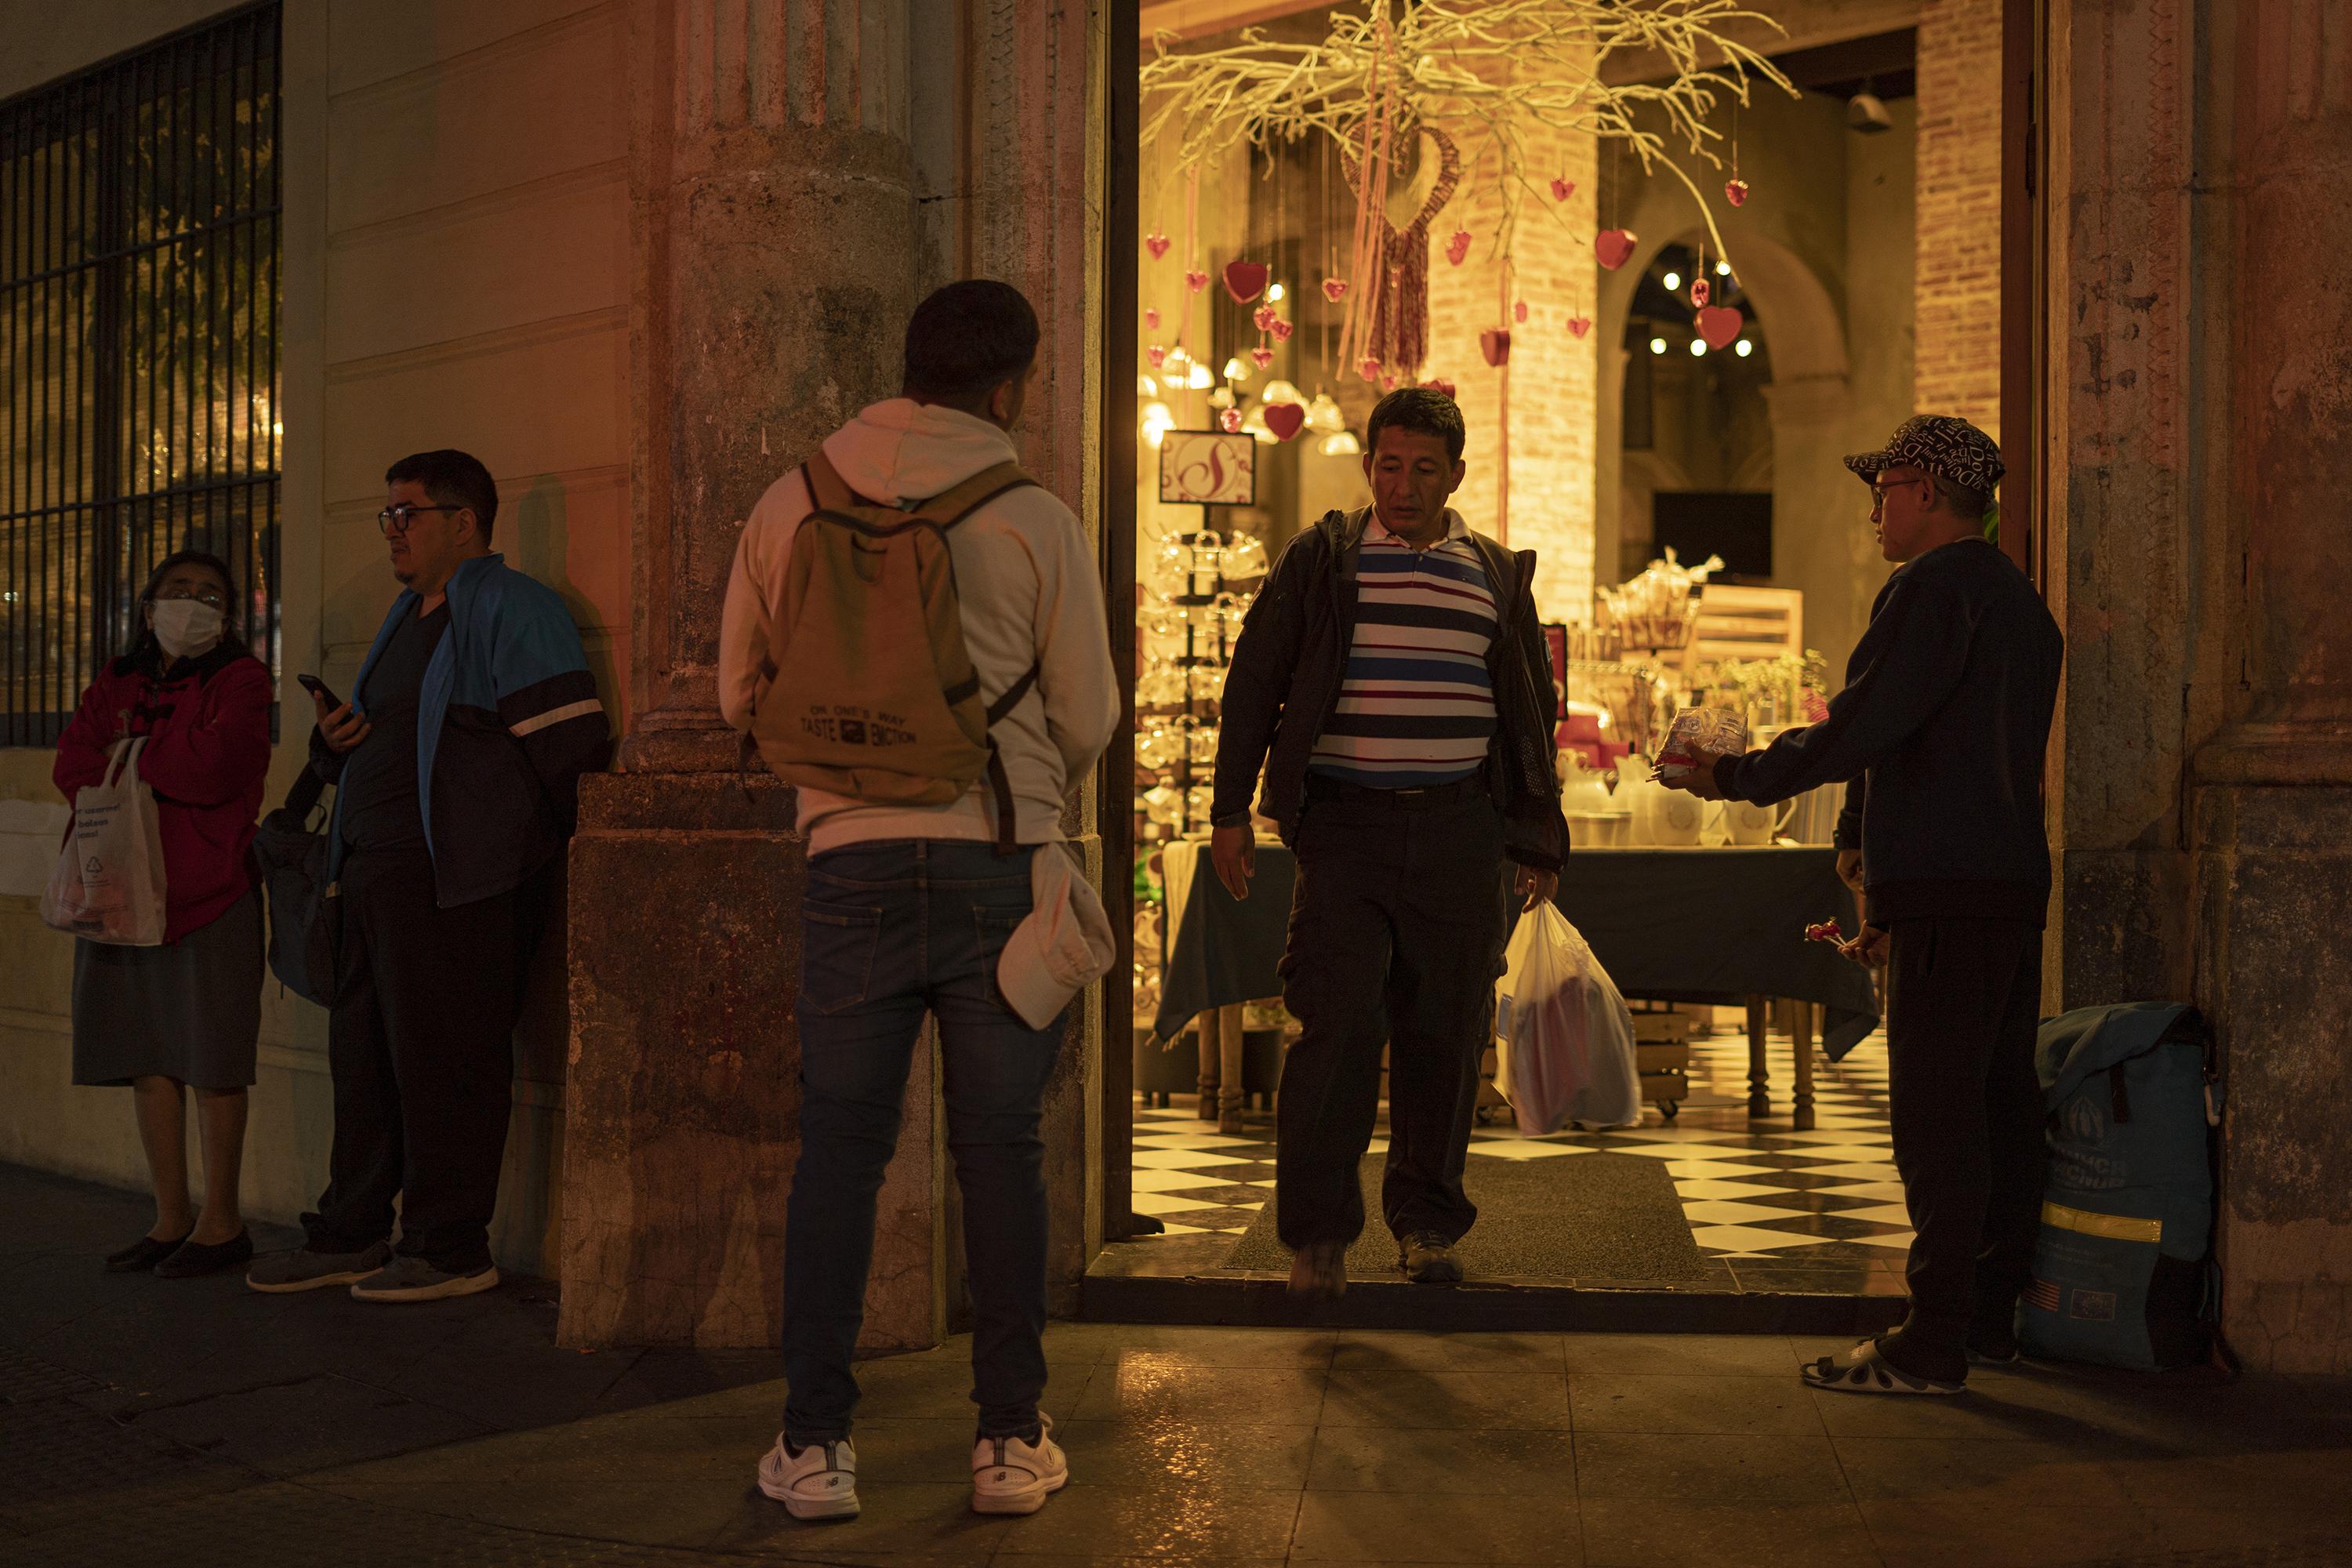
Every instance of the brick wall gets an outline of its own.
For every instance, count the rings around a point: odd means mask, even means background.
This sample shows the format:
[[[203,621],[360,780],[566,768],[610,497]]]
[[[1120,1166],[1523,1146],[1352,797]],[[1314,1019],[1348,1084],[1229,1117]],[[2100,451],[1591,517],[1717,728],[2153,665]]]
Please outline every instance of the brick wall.
[[[1430,285],[1431,360],[1423,377],[1454,380],[1468,428],[1467,475],[1454,503],[1474,528],[1496,528],[1502,374],[1484,362],[1479,334],[1498,324],[1510,327],[1508,543],[1540,554],[1535,594],[1545,619],[1590,619],[1594,564],[1597,329],[1580,340],[1566,326],[1572,316],[1595,317],[1596,264],[1591,251],[1596,180],[1593,139],[1544,134],[1528,142],[1535,195],[1524,193],[1513,251],[1514,297],[1528,305],[1528,321],[1509,321],[1494,243],[1503,217],[1503,195],[1496,160],[1472,156],[1482,139],[1467,130],[1457,133],[1466,165],[1463,187],[1433,225]],[[1444,245],[1457,226],[1472,232],[1471,255],[1458,268],[1447,261]],[[1555,203],[1548,185],[1556,174],[1576,182],[1569,202]]]
[[[2000,364],[2000,208],[2001,0],[1923,0],[1918,26],[1917,65],[1918,110],[1915,409],[1961,415],[1998,437]]]

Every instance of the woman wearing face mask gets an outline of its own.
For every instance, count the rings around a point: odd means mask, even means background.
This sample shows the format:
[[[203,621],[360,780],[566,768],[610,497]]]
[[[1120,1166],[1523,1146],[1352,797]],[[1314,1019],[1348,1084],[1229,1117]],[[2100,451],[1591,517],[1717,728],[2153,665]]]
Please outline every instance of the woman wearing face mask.
[[[59,744],[53,780],[68,799],[104,776],[115,743],[145,735],[137,770],[155,795],[166,879],[165,942],[144,949],[77,941],[73,977],[74,1083],[131,1087],[156,1198],[156,1220],[147,1236],[107,1258],[107,1270],[184,1278],[245,1267],[253,1248],[239,1211],[238,1181],[249,1087],[255,1077],[264,942],[262,900],[247,858],[270,757],[268,668],[245,647],[232,616],[236,601],[226,564],[207,552],[183,550],[157,566],[140,597],[140,640],[93,679]],[[186,1161],[184,1096],[195,1089],[205,1181],[203,1207],[193,1211]]]

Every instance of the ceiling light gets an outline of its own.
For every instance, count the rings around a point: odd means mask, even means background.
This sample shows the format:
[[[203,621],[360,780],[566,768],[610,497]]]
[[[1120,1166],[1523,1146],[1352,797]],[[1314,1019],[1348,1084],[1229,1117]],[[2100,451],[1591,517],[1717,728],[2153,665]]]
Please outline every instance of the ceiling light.
[[[1268,302],[1278,303],[1286,297],[1286,291],[1284,285],[1279,282],[1276,282],[1269,285],[1266,295]]]
[[[1276,378],[1268,382],[1260,393],[1261,401],[1267,405],[1281,404],[1301,402],[1300,395],[1295,384],[1284,379]]]
[[[1847,104],[1846,118],[1849,128],[1857,133],[1871,134],[1885,132],[1892,129],[1892,117],[1883,101],[1871,91],[1855,94]]]
[[[1707,346],[1704,338],[1695,337],[1690,342],[1690,352],[1693,357],[1703,357],[1707,351]]]
[[[1653,337],[1649,342],[1650,352],[1654,355],[1663,355],[1666,350],[1665,341],[1661,337]]]
[[[1213,385],[1213,379],[1205,365],[1195,361],[1191,366],[1184,384],[1193,390],[1204,390]]]
[[[1253,372],[1243,363],[1236,355],[1228,359],[1223,371],[1224,379],[1230,382],[1247,382]]]
[[[1679,289],[1682,279],[1678,271],[1669,269],[1664,275],[1662,281],[1666,290],[1671,292]]]
[[[1727,261],[1718,260],[1715,267],[1715,272],[1717,277],[1728,277],[1732,269],[1730,265]]]
[[[1158,384],[1151,375],[1145,374],[1138,376],[1138,393],[1139,396],[1149,398],[1157,395]]]
[[[1307,421],[1309,427],[1328,433],[1339,433],[1345,429],[1344,416],[1337,403],[1326,394],[1319,391],[1308,405]]]
[[[1751,341],[1742,338],[1736,342],[1735,352],[1738,357],[1745,358],[1749,357],[1753,351],[1753,344]]]
[[[1352,431],[1344,429],[1325,437],[1318,446],[1319,454],[1326,457],[1360,456],[1362,449],[1360,440]]]

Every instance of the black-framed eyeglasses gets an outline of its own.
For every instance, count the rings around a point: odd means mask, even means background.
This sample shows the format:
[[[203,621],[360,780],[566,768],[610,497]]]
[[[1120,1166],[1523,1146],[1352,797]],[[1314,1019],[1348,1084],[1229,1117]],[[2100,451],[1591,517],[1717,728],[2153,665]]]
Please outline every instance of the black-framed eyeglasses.
[[[217,587],[206,586],[193,588],[178,585],[159,590],[154,596],[155,602],[163,602],[193,600],[216,609],[226,609],[227,595]]]
[[[385,535],[404,534],[412,525],[415,516],[428,512],[451,512],[466,509],[457,506],[415,506],[404,504],[382,510],[378,514],[380,531]]]
[[[1884,484],[1874,479],[1869,486],[1874,499],[1874,510],[1882,507],[1891,491],[1912,484],[1929,485],[1933,483],[1932,479],[1924,476]]]

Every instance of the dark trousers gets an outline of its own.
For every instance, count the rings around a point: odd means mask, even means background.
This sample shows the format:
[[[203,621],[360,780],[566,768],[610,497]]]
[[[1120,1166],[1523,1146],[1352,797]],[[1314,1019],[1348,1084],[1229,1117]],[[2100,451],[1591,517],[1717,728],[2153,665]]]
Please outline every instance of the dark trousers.
[[[897,1144],[911,1059],[927,1012],[937,1020],[949,1146],[962,1198],[966,1262],[973,1322],[972,1371],[981,1436],[997,1437],[1034,1433],[1046,1373],[1041,1342],[1046,1317],[1047,1199],[1043,1175],[1042,1103],[1062,1041],[1061,1020],[1034,1030],[1003,1001],[995,973],[1007,939],[1031,910],[1030,855],[1065,852],[1050,846],[1000,858],[989,844],[903,840],[853,845],[813,858],[803,905],[803,975],[795,1010],[801,1054],[800,1150],[786,1209],[782,1346],[788,1389],[783,1432],[796,1447],[846,1437],[860,1389],[851,1369],[872,1258],[877,1193]]]
[[[329,1184],[316,1212],[302,1216],[310,1250],[331,1253],[360,1252],[391,1234],[398,1196],[402,1252],[454,1273],[476,1273],[492,1264],[487,1231],[494,1210],[510,1111],[512,1043],[528,965],[550,911],[552,864],[509,892],[451,909],[436,907],[433,863],[425,851],[352,851],[340,872],[341,930],[328,1041],[335,1110]]]
[[[1365,1225],[1359,1169],[1377,1117],[1382,1045],[1389,1048],[1390,1133],[1381,1200],[1386,1223],[1400,1239],[1424,1233],[1455,1241],[1477,1217],[1462,1184],[1482,1053],[1492,1029],[1493,985],[1501,970],[1507,895],[1502,820],[1484,788],[1330,795],[1313,785],[1295,837],[1297,873],[1286,954],[1280,966],[1286,1005],[1302,1027],[1285,1061],[1278,1107],[1278,1236],[1288,1247],[1355,1240]]]
[[[2042,980],[2042,931],[2023,921],[1922,918],[1891,925],[1888,1032],[1892,1144],[1916,1236],[1908,1261],[1909,1314],[1887,1354],[1900,1365],[1919,1375],[1958,1380],[1966,1374],[1965,1347],[1972,1322],[2006,1338],[2031,1268],[2038,1229],[2045,1153],[2043,1102],[2034,1061]]]

